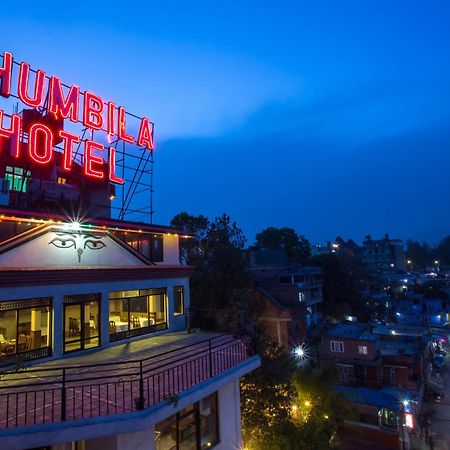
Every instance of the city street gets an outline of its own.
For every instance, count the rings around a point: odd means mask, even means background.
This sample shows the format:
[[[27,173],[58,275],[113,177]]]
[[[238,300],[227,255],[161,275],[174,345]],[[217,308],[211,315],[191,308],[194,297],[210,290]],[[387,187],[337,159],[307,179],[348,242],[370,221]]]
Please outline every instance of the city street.
[[[448,357],[447,359],[445,368],[438,377],[433,376],[433,387],[439,387],[439,390],[445,393],[444,398],[440,403],[430,403],[424,405],[435,411],[430,428],[430,435],[432,439],[431,449],[442,450],[450,450],[450,390],[449,367]],[[450,350],[449,346],[447,344],[446,351]]]

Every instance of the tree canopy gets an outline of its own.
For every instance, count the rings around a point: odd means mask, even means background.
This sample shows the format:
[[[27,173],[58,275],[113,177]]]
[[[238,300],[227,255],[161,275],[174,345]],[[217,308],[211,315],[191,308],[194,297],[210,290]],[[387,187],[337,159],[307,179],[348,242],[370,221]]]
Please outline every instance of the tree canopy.
[[[261,249],[284,249],[290,262],[296,262],[303,263],[307,261],[311,254],[311,249],[309,241],[302,235],[297,234],[294,229],[286,227],[281,228],[269,227],[257,234],[254,248]]]

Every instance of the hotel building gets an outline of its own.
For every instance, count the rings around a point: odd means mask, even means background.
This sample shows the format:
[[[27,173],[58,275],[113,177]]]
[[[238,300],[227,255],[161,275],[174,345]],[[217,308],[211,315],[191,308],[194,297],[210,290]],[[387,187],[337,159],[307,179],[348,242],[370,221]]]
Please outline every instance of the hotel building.
[[[74,159],[70,172],[64,171],[61,164],[63,154],[55,145],[52,160],[44,167],[24,157],[12,157],[13,139],[0,135],[0,449],[17,450],[150,450],[239,449],[241,443],[239,379],[260,365],[259,356],[252,356],[243,338],[233,335],[202,332],[188,333],[189,278],[194,268],[180,263],[179,240],[191,238],[184,231],[164,226],[113,218],[111,203],[115,196],[115,186],[107,179],[86,178],[79,160]],[[52,117],[36,110],[23,110],[21,118],[33,111],[36,120],[53,121]],[[24,126],[20,145],[27,146],[27,132]],[[34,151],[40,153],[39,141]],[[74,216],[66,211],[79,211]],[[63,127],[61,120],[54,127]]]

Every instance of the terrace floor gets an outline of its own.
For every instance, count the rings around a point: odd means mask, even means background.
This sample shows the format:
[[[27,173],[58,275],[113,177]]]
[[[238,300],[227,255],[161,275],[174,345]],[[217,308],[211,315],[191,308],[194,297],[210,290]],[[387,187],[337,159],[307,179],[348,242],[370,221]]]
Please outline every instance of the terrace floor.
[[[201,332],[190,334],[179,332],[123,343],[83,355],[79,355],[35,365],[22,371],[2,375],[0,383],[0,429],[34,425],[95,417],[114,414],[127,413],[150,407],[239,364],[249,358],[245,343],[229,335]]]

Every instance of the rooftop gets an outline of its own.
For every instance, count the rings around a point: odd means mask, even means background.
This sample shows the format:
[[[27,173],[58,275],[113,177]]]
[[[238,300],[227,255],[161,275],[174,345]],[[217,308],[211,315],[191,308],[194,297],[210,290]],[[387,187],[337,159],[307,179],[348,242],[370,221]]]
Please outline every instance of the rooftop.
[[[369,405],[379,408],[388,408],[398,413],[404,408],[403,401],[416,401],[416,395],[413,391],[402,390],[392,387],[386,387],[379,389],[374,389],[362,387],[339,386],[335,386],[335,391],[341,394],[354,403]]]
[[[343,322],[338,324],[331,329],[324,333],[325,336],[338,337],[342,337],[354,339],[369,340],[374,341],[378,340],[378,337],[371,334],[369,328],[367,324],[351,322]]]
[[[202,332],[191,334],[180,332],[125,343],[83,355],[38,364],[19,372],[13,371],[2,375],[0,383],[0,429],[13,428],[127,413],[148,408],[191,388],[196,385],[227,371],[245,365],[251,358],[243,341],[228,335]]]

